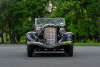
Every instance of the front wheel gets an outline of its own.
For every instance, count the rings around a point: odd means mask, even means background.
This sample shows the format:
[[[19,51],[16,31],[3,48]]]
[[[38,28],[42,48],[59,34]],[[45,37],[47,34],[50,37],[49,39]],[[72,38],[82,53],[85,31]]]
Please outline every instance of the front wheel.
[[[27,45],[27,55],[28,57],[32,57],[33,52],[32,49],[32,45]]]
[[[65,54],[68,54],[69,57],[72,57],[73,55],[73,45],[68,45],[70,46],[65,46]]]
[[[69,45],[68,56],[71,57],[73,56],[73,45],[71,45],[70,47]]]

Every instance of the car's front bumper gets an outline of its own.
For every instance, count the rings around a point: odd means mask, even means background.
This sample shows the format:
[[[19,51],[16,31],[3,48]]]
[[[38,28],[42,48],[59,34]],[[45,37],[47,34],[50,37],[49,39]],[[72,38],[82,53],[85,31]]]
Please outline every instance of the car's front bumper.
[[[61,43],[52,44],[50,45],[39,42],[31,42],[33,43],[29,43],[26,45],[31,45],[39,47],[48,48],[56,48],[65,46],[69,45],[73,45],[73,43],[71,42],[59,42]]]

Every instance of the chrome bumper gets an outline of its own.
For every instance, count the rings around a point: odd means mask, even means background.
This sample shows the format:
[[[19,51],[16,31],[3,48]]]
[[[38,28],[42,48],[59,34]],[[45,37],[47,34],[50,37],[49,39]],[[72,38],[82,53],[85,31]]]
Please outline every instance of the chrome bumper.
[[[50,45],[39,42],[32,42],[34,43],[30,43],[26,45],[31,45],[40,47],[49,48],[54,48],[67,45],[73,45],[73,43],[71,42],[64,42],[53,44]]]

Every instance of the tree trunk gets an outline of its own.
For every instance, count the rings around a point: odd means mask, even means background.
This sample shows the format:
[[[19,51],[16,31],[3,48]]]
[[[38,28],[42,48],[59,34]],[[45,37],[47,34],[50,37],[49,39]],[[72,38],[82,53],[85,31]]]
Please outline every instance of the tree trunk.
[[[17,39],[18,44],[20,42],[20,38],[22,37],[19,36],[16,37]]]
[[[2,32],[1,36],[2,40],[2,43],[4,43],[4,39],[3,35],[4,31],[2,27]]]
[[[95,42],[99,42],[99,33],[97,31],[95,34]]]
[[[76,41],[79,41],[79,34],[77,32],[76,37]]]
[[[15,37],[13,33],[10,33],[10,43],[16,43],[16,41]]]
[[[7,42],[7,31],[6,33],[6,44]]]
[[[84,36],[84,43],[86,43],[86,38]]]

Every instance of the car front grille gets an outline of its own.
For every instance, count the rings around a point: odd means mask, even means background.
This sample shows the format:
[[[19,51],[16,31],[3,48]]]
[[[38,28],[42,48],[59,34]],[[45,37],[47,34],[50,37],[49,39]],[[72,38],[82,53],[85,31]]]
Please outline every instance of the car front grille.
[[[57,31],[55,27],[46,27],[44,30],[44,37],[46,44],[55,44],[57,41]]]

